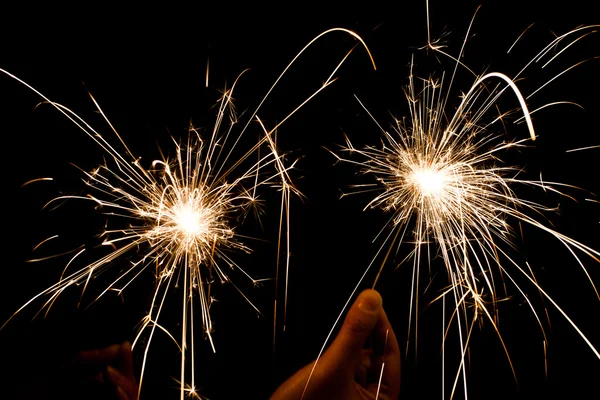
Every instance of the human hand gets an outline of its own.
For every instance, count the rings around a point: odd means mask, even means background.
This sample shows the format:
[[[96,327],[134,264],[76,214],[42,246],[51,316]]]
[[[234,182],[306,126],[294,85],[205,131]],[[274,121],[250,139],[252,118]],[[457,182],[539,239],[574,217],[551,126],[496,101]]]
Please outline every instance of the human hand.
[[[349,400],[372,399],[390,400],[399,398],[400,386],[400,352],[397,340],[383,308],[381,296],[375,290],[365,290],[359,296],[350,309],[337,336],[330,346],[315,363],[310,363],[284,382],[271,397],[271,400],[299,400],[338,399]]]
[[[81,351],[65,364],[60,373],[61,377],[55,381],[53,389],[64,398],[94,398],[128,400],[138,400],[138,387],[133,370],[131,346],[128,341],[100,349]],[[64,381],[64,385],[59,383]]]

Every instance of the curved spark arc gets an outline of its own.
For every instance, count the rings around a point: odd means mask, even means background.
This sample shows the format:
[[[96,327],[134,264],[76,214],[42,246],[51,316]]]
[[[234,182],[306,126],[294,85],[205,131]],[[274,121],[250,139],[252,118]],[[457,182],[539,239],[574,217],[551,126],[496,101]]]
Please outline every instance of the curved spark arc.
[[[381,145],[356,148],[346,137],[345,156],[331,152],[340,161],[357,165],[362,173],[374,177],[375,183],[356,185],[353,193],[376,193],[364,208],[380,209],[391,214],[390,222],[386,226],[389,232],[351,294],[351,299],[378,257],[382,260],[374,282],[375,286],[392,250],[402,244],[408,226],[412,226],[414,248],[398,267],[410,259],[412,268],[407,351],[410,339],[418,337],[418,319],[422,260],[431,260],[432,243],[448,274],[448,289],[432,301],[444,300],[443,360],[448,330],[454,325],[458,331],[461,360],[455,375],[450,397],[454,398],[461,376],[465,399],[467,394],[466,354],[475,322],[489,322],[496,333],[516,380],[516,373],[498,325],[498,304],[507,294],[507,283],[514,287],[533,313],[546,344],[546,332],[538,312],[516,280],[518,274],[555,307],[599,360],[600,353],[586,335],[547,292],[539,285],[531,268],[521,266],[506,249],[515,248],[513,222],[531,226],[548,234],[566,248],[585,275],[599,300],[598,290],[580,257],[584,255],[600,264],[600,252],[557,231],[544,221],[546,213],[556,210],[528,198],[519,197],[513,189],[518,186],[552,191],[566,198],[575,199],[562,189],[580,189],[563,183],[519,179],[521,168],[508,166],[503,161],[503,153],[526,145],[529,139],[506,140],[504,134],[494,133],[495,124],[504,122],[510,112],[500,112],[498,100],[508,90],[517,96],[521,116],[515,123],[525,120],[531,141],[536,138],[526,101],[549,83],[545,83],[525,97],[515,83],[530,63],[513,79],[496,71],[474,77],[474,83],[463,94],[455,111],[447,112],[450,92],[458,66],[463,66],[462,54],[455,58],[440,50],[429,38],[427,48],[448,56],[456,65],[447,86],[443,74],[441,79],[422,79],[422,86],[417,89],[411,61],[409,80],[405,93],[410,114],[406,119],[396,120],[391,132],[384,129],[363,104],[359,102],[378,128],[382,137]],[[537,61],[552,56],[541,68],[545,67],[575,42],[596,31],[597,25],[578,28],[558,37],[533,58]],[[557,46],[565,39],[578,32],[578,36],[550,55],[548,50]],[[489,80],[502,79],[502,84],[489,85]],[[453,303],[454,311],[450,312],[444,308]],[[560,73],[568,72],[580,62]]]
[[[281,190],[282,202],[279,229],[277,275],[279,271],[281,243],[285,230],[286,254],[286,303],[287,299],[287,272],[289,268],[289,201],[292,193],[301,195],[292,183],[289,172],[295,164],[287,165],[273,138],[275,130],[293,115],[307,102],[335,81],[335,74],[353,50],[345,55],[321,86],[272,129],[268,129],[258,118],[257,113],[277,84],[300,55],[317,40],[329,33],[340,32],[351,35],[366,49],[374,68],[374,62],[366,45],[356,33],[342,28],[333,28],[322,33],[312,40],[295,56],[268,91],[238,134],[233,136],[233,128],[238,122],[233,106],[232,93],[242,73],[220,99],[216,118],[209,140],[205,142],[196,128],[190,124],[186,145],[175,141],[176,156],[154,161],[147,170],[133,154],[93,97],[92,101],[125,150],[120,152],[89,124],[68,108],[50,100],[30,85],[5,70],[0,71],[29,88],[64,115],[92,139],[107,155],[109,160],[92,172],[83,171],[86,185],[96,194],[84,196],[59,196],[47,204],[61,200],[74,199],[92,201],[107,215],[128,226],[106,229],[102,235],[104,245],[114,250],[74,272],[67,271],[73,262],[86,248],[81,250],[68,261],[58,282],[30,299],[9,318],[0,329],[24,308],[43,296],[51,297],[42,307],[48,311],[58,296],[71,285],[83,285],[82,297],[91,278],[105,272],[113,262],[133,252],[140,256],[98,296],[95,301],[110,290],[122,291],[134,280],[149,269],[154,269],[156,284],[149,312],[142,320],[132,346],[138,345],[143,333],[150,330],[144,350],[140,380],[140,394],[151,342],[157,327],[174,341],[181,351],[180,396],[192,395],[199,397],[195,387],[194,367],[193,298],[199,298],[203,332],[215,352],[210,307],[213,300],[209,291],[213,282],[230,283],[260,315],[259,310],[226,275],[225,266],[239,271],[255,284],[262,280],[252,277],[227,254],[232,251],[251,252],[236,232],[236,221],[259,205],[257,190],[267,186]],[[184,284],[182,291],[182,329],[180,343],[159,322],[170,288],[182,279]],[[255,116],[265,135],[239,158],[232,162],[233,151]],[[186,383],[188,354],[192,362],[191,384]],[[256,155],[258,159],[247,166],[249,158]],[[263,147],[267,150],[260,156]],[[224,127],[226,120],[230,127]]]

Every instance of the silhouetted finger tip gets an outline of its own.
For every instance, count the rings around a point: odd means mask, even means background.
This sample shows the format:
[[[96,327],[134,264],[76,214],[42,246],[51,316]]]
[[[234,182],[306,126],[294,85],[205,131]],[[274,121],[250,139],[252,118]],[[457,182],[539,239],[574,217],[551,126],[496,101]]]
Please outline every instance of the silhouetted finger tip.
[[[117,344],[101,349],[88,350],[82,351],[76,354],[71,361],[72,366],[87,365],[99,365],[107,363],[115,359],[119,353],[121,347]]]
[[[119,400],[130,400],[126,393],[124,391],[120,386],[117,386],[115,391]]]
[[[110,365],[106,367],[106,371],[108,376],[112,383],[116,385],[116,386],[120,386],[120,385],[124,379],[124,376],[117,370],[111,366]]]
[[[376,291],[372,289],[367,289],[360,294],[357,300],[357,306],[363,311],[369,313],[376,313],[380,311],[382,307],[382,299],[380,294]]]

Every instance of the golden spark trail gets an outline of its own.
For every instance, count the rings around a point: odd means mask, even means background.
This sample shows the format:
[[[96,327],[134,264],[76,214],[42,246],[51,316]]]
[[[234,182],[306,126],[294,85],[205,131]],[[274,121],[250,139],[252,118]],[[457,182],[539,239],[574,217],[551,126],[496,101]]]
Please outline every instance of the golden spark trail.
[[[506,297],[506,284],[512,285],[530,308],[539,325],[546,344],[546,332],[540,316],[516,279],[521,277],[554,306],[600,360],[600,353],[586,335],[547,292],[539,285],[531,268],[522,266],[507,250],[515,247],[514,240],[517,234],[512,226],[529,225],[551,236],[567,249],[586,276],[599,300],[600,296],[580,256],[585,255],[600,264],[600,252],[557,231],[545,221],[544,215],[555,209],[516,194],[515,188],[519,186],[548,191],[573,199],[566,191],[577,188],[564,183],[519,179],[522,168],[508,165],[503,161],[506,153],[523,147],[536,136],[527,101],[550,82],[545,83],[526,97],[522,94],[516,81],[532,62],[512,78],[500,72],[489,72],[478,76],[463,64],[462,57],[466,39],[457,58],[447,54],[430,37],[428,28],[428,49],[449,57],[455,64],[449,79],[444,73],[440,78],[415,78],[413,60],[405,92],[409,113],[406,118],[396,119],[391,129],[384,129],[359,99],[360,105],[376,124],[382,139],[378,146],[355,147],[348,138],[342,150],[348,157],[331,152],[339,161],[356,165],[364,175],[373,177],[374,182],[354,186],[354,193],[375,193],[365,208],[381,209],[391,215],[386,234],[375,256],[360,278],[319,353],[318,360],[343,312],[367,274],[376,262],[380,263],[373,285],[375,286],[392,253],[411,235],[412,251],[398,266],[408,261],[412,264],[412,277],[407,348],[412,337],[417,338],[423,260],[441,259],[447,276],[447,288],[433,301],[442,300],[444,308],[442,360],[444,356],[448,332],[453,325],[459,337],[459,351],[462,356],[454,378],[449,398],[455,397],[460,379],[467,399],[467,352],[475,323],[488,322],[495,331],[516,379],[516,373],[498,325],[498,303]],[[559,36],[533,58],[544,68],[577,41],[596,31],[599,26],[584,26]],[[451,105],[451,87],[457,84],[455,77],[460,66],[474,78],[469,88],[463,91],[455,109]],[[504,126],[508,122],[517,122],[526,121],[528,138],[507,138]],[[519,119],[509,120],[514,111],[500,112],[509,94],[517,100]],[[573,69],[578,63],[557,75]],[[441,379],[445,386],[445,371]]]
[[[31,298],[2,325],[1,330],[18,313],[38,299],[47,298],[42,307],[47,312],[60,294],[73,285],[82,285],[82,297],[92,279],[108,270],[126,255],[135,255],[123,272],[98,296],[97,300],[110,290],[121,292],[143,273],[154,273],[156,281],[148,314],[143,318],[132,346],[137,348],[143,335],[147,333],[139,382],[141,394],[151,344],[157,329],[166,333],[181,350],[180,381],[180,399],[190,395],[200,398],[195,383],[194,362],[194,303],[198,304],[203,333],[215,352],[210,310],[213,299],[210,293],[212,283],[227,283],[233,286],[260,315],[259,310],[228,276],[226,270],[231,269],[245,276],[254,284],[262,280],[250,276],[230,255],[236,252],[251,252],[236,230],[243,217],[259,205],[258,192],[268,188],[279,190],[282,195],[276,272],[278,280],[281,240],[285,240],[286,298],[287,303],[287,272],[289,268],[289,201],[292,193],[299,194],[288,175],[295,163],[289,165],[277,148],[273,137],[275,130],[299,110],[303,105],[335,80],[334,76],[352,50],[342,58],[319,89],[291,111],[272,129],[268,129],[257,116],[258,111],[291,66],[315,41],[330,33],[339,32],[350,35],[365,49],[374,67],[370,52],[360,37],[353,32],[342,28],[333,28],[322,33],[308,43],[293,59],[279,76],[237,134],[233,134],[238,121],[233,104],[233,92],[243,72],[220,98],[214,124],[208,138],[203,138],[198,129],[190,124],[187,139],[181,142],[174,140],[176,156],[153,161],[148,168],[132,153],[93,97],[94,104],[118,140],[123,149],[117,149],[106,138],[70,109],[49,99],[24,81],[4,70],[0,71],[30,89],[68,118],[103,150],[108,161],[91,172],[82,171],[90,194],[83,196],[60,196],[49,202],[46,207],[58,201],[75,199],[94,202],[114,227],[106,228],[101,236],[108,253],[72,272],[79,257],[90,250],[84,246],[71,251],[75,253],[66,264],[59,281]],[[178,283],[184,284],[181,290],[181,336],[179,342],[160,322],[167,298]],[[264,135],[233,161],[234,149],[241,144],[240,139],[253,121],[257,121]],[[191,376],[186,367],[191,364]]]

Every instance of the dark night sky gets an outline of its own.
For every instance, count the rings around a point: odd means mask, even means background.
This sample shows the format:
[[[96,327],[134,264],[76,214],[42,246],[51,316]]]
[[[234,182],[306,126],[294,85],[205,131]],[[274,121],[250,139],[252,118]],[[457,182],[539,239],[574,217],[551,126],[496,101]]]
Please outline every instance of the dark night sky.
[[[198,379],[205,395],[212,399],[265,398],[281,380],[315,357],[339,311],[379,246],[372,240],[389,217],[379,210],[360,211],[369,200],[364,194],[339,199],[340,191],[358,179],[352,167],[337,165],[323,147],[334,149],[348,135],[358,145],[378,143],[377,128],[353,98],[356,93],[384,126],[408,111],[402,89],[407,82],[409,57],[415,53],[421,74],[438,73],[450,67],[417,49],[426,42],[424,1],[401,7],[366,5],[354,10],[329,12],[307,8],[275,13],[265,7],[246,9],[143,8],[133,13],[106,8],[63,10],[53,8],[4,13],[0,43],[0,66],[27,82],[53,100],[72,108],[109,135],[86,92],[91,92],[134,153],[149,162],[171,145],[170,137],[184,137],[191,117],[195,124],[210,126],[219,91],[248,67],[236,94],[238,110],[250,114],[282,69],[308,41],[327,28],[342,27],[354,30],[368,43],[379,69],[373,72],[364,51],[357,48],[337,74],[341,78],[281,127],[277,143],[294,158],[301,158],[293,175],[306,200],[292,200],[292,256],[287,331],[279,333],[275,354],[271,348],[273,280],[257,288],[241,285],[265,316],[258,317],[232,287],[215,288],[219,303],[214,307],[216,354],[211,353],[208,343],[198,340]],[[38,264],[25,263],[35,244],[60,229],[67,243],[87,242],[102,228],[104,221],[89,208],[75,204],[54,212],[41,211],[42,204],[61,193],[83,190],[78,171],[70,163],[89,170],[102,162],[103,153],[81,132],[49,106],[34,108],[40,99],[27,88],[5,76],[0,76],[0,127],[3,139],[4,266],[0,281],[0,322],[32,296],[56,281],[62,267],[61,260]],[[600,361],[548,303],[553,328],[549,331],[549,378],[544,377],[541,335],[524,303],[517,296],[501,305],[502,332],[513,357],[520,384],[518,391],[495,335],[488,326],[476,331],[471,353],[470,398],[538,398],[560,392],[577,396],[596,389]],[[144,277],[120,299],[110,295],[86,310],[76,310],[79,291],[68,291],[45,319],[30,320],[42,303],[34,304],[0,333],[1,368],[14,371],[0,378],[6,394],[30,377],[48,370],[74,351],[134,338],[135,326],[149,305],[153,277]],[[564,106],[537,113],[534,120],[540,141],[510,160],[524,166],[529,177],[569,183],[600,194],[598,175],[600,149],[565,155],[564,149],[600,144],[597,117],[600,113],[600,60],[591,60],[559,78],[531,101],[532,106],[560,100],[576,101],[586,109]],[[598,23],[598,13],[584,1],[572,1],[554,10],[538,0],[527,2],[483,2],[465,51],[465,63],[478,73],[494,70],[513,75],[554,36],[582,24]],[[519,256],[531,263],[539,280],[600,349],[600,303],[578,265],[564,248],[550,237],[525,229],[526,238],[516,240]],[[290,71],[259,114],[271,127],[317,88],[355,40],[339,33],[321,39]],[[422,310],[417,361],[412,350],[404,362],[403,398],[439,398],[440,305]],[[560,201],[560,212],[547,215],[559,231],[598,249],[600,204],[571,201],[538,193],[536,199],[555,206]],[[378,287],[403,348],[407,330],[409,269],[388,266]],[[434,35],[447,32],[448,52],[456,55],[478,2],[468,1],[457,7],[438,0],[430,5]],[[146,398],[176,398],[177,348],[163,337],[155,342],[156,355],[150,370]],[[574,63],[600,55],[600,37],[596,33],[571,48],[549,72],[533,68],[519,85],[529,91]],[[254,254],[237,256],[256,277],[274,277],[274,246],[257,241]],[[251,234],[271,240],[279,206],[276,199],[265,216],[265,234],[250,225]],[[535,25],[511,56],[505,52],[517,36],[534,21]],[[20,188],[22,183],[40,176],[60,177],[55,182]],[[164,321],[177,332],[178,301]],[[583,257],[593,279],[600,285],[599,265]],[[467,90],[471,82],[464,73],[456,86]],[[210,61],[210,87],[204,86],[207,57]],[[579,200],[593,195],[571,190]],[[433,283],[437,291],[442,287],[441,273]],[[433,298],[437,292],[424,294],[425,301]],[[458,103],[459,91],[449,100]]]

